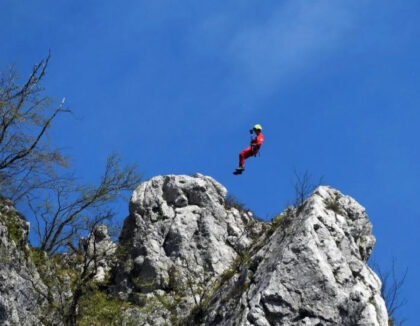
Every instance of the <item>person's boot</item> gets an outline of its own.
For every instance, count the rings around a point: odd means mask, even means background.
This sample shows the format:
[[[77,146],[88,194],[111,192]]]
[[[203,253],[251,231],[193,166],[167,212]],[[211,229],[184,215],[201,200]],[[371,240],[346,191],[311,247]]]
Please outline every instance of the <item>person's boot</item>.
[[[233,173],[233,174],[237,175],[242,173],[245,169],[243,166],[239,166]]]

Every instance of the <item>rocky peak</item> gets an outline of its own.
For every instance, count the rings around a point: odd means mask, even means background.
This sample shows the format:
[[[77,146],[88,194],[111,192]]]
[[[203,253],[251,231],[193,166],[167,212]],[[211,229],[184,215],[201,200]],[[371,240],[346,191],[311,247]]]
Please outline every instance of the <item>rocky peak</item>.
[[[256,220],[250,212],[231,207],[227,203],[225,199],[227,192],[223,186],[210,177],[197,174],[193,176],[180,175],[158,176],[142,184],[134,191],[130,203],[130,215],[125,221],[120,241],[126,252],[123,262],[123,266],[117,273],[116,281],[119,286],[119,294],[123,297],[131,297],[134,301],[144,303],[146,293],[161,293],[182,292],[185,306],[197,304],[207,287],[229,267],[242,251],[249,247],[263,229],[263,223]]]
[[[288,208],[270,223],[257,220],[251,212],[226,198],[227,190],[211,177],[197,174],[193,176],[179,175],[157,176],[139,186],[133,193],[130,203],[130,213],[124,223],[118,246],[112,242],[105,226],[98,226],[81,244],[89,255],[98,257],[98,272],[94,278],[99,286],[91,299],[105,298],[111,302],[101,311],[108,311],[108,307],[113,307],[119,324],[125,325],[242,326],[385,326],[389,324],[386,308],[380,294],[381,282],[366,263],[375,243],[372,227],[364,208],[353,199],[330,187],[319,187],[299,208]],[[0,325],[42,325],[43,320],[58,326],[63,324],[46,300],[46,293],[52,293],[48,300],[55,301],[65,298],[71,301],[73,294],[70,281],[65,284],[66,293],[46,287],[39,276],[27,244],[28,222],[16,212],[11,203],[0,198]],[[57,277],[53,273],[65,273],[77,267],[77,258],[70,255],[57,255],[50,263],[61,259],[70,261],[63,270],[52,268],[43,277]],[[96,300],[87,316],[78,316],[96,322]],[[89,303],[88,297],[81,302]],[[85,311],[82,305],[79,311]]]
[[[264,244],[259,246],[247,264],[242,265],[231,279],[214,294],[210,305],[206,308],[205,317],[196,324],[211,325],[253,325],[258,326],[289,325],[310,326],[345,325],[386,326],[388,321],[386,308],[380,294],[381,284],[376,274],[365,264],[376,240],[371,233],[372,228],[364,208],[353,199],[329,187],[319,187],[297,211],[290,210],[278,217],[277,227]]]
[[[255,326],[294,325],[298,326],[345,325],[387,326],[387,312],[380,294],[380,281],[366,264],[375,242],[371,226],[364,208],[353,199],[330,187],[320,187],[297,209],[288,209],[269,224],[255,220],[251,213],[227,205],[225,197],[227,190],[213,179],[198,174],[194,176],[162,176],[154,178],[137,188],[130,201],[130,215],[125,222],[120,242],[127,251],[123,268],[119,269],[116,279],[120,296],[128,298],[144,308],[131,310],[129,316],[143,325],[183,324],[188,325],[251,325]],[[155,308],[151,314],[150,304]]]

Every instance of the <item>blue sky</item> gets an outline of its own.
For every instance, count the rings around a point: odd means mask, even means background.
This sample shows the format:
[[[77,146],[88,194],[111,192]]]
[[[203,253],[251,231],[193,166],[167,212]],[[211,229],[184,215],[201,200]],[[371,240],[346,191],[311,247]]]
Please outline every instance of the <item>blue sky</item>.
[[[310,172],[315,180],[323,175],[327,183],[352,196],[365,206],[374,226],[377,243],[374,253],[375,260],[386,269],[395,257],[401,272],[407,267],[409,272],[402,296],[409,300],[399,313],[409,319],[406,325],[419,325],[418,307],[420,288],[418,243],[420,227],[419,189],[420,65],[419,1],[325,1],[292,0],[282,1],[127,1],[123,3],[111,1],[25,1],[3,0],[0,13],[2,23],[0,57],[1,68],[15,62],[23,77],[28,74],[33,64],[46,56],[50,48],[52,56],[45,82],[46,93],[58,100],[64,96],[76,117],[60,116],[50,134],[54,142],[73,158],[73,165],[82,180],[94,182],[99,175],[108,154],[117,149],[128,162],[137,162],[146,179],[161,174],[191,174],[197,172],[213,176],[260,217],[271,218],[293,200],[293,169]],[[248,143],[248,130],[255,122],[263,125],[266,141],[259,157],[248,160],[246,173],[239,177],[232,176],[238,153]],[[120,218],[127,214],[124,204]]]

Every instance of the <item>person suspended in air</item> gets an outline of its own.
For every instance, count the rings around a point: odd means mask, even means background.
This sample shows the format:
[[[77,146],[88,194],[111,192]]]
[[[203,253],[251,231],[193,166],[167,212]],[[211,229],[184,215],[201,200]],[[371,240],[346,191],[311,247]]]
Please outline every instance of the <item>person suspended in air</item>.
[[[245,160],[250,157],[255,156],[256,156],[261,147],[264,142],[264,136],[262,132],[262,126],[259,124],[257,124],[250,130],[251,136],[254,132],[256,136],[251,140],[250,146],[241,151],[239,155],[239,165],[233,173],[233,174],[238,175],[242,173],[245,169]]]

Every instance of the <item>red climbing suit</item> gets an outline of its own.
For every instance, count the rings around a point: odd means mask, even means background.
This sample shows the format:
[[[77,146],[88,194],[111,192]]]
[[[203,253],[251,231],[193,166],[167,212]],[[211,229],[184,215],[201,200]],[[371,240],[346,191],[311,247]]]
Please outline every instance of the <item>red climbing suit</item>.
[[[261,131],[251,142],[251,146],[248,147],[243,150],[239,155],[239,166],[243,167],[245,163],[245,159],[246,159],[257,154],[260,148],[264,141],[264,137]]]

